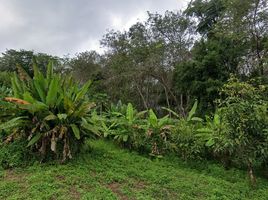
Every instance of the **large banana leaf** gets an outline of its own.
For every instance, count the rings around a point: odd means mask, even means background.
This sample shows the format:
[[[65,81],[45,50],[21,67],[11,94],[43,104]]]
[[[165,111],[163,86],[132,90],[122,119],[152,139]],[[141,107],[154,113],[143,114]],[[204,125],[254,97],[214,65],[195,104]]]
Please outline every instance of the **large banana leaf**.
[[[42,102],[46,102],[45,86],[43,85],[46,83],[41,83],[43,82],[39,80],[34,78],[33,83],[36,90],[38,94],[38,100],[39,98]]]
[[[19,80],[16,74],[14,73],[13,77],[11,77],[11,81],[13,93],[14,93],[14,97],[18,98],[22,98],[22,95],[21,95],[23,92],[22,85]]]
[[[158,119],[156,115],[151,108],[149,111],[149,120],[150,126],[151,124],[154,128],[158,126]]]
[[[27,146],[28,147],[33,145],[39,141],[42,136],[42,133],[38,133],[33,137],[32,138],[29,142]]]
[[[58,90],[59,86],[59,81],[57,77],[53,77],[53,78],[50,83],[48,91],[46,98],[46,104],[51,107],[52,107],[57,104],[57,99],[59,88]]]
[[[84,84],[84,85],[77,94],[75,100],[76,101],[80,100],[83,96],[84,98],[84,96],[88,91],[89,87],[91,86],[92,82],[90,79],[89,82],[88,80],[86,84]]]
[[[130,122],[132,122],[134,119],[134,109],[132,104],[130,103],[129,102],[127,106],[126,119]]]
[[[49,80],[51,80],[53,75],[53,62],[51,61],[50,60],[47,66],[47,71],[46,78]]]
[[[0,130],[7,130],[17,127],[21,126],[25,123],[25,119],[27,118],[24,117],[18,117],[14,118],[6,122],[0,124]]]
[[[188,115],[187,120],[188,121],[190,121],[196,112],[197,107],[198,103],[198,102],[196,99],[195,102],[193,106]]]
[[[35,102],[31,104],[20,105],[18,106],[22,109],[28,110],[30,113],[34,113],[48,111],[48,106],[45,104],[39,101],[35,101]]]
[[[77,140],[78,139],[79,141],[80,137],[80,131],[78,127],[76,126],[78,125],[72,124],[70,125],[74,134]]]

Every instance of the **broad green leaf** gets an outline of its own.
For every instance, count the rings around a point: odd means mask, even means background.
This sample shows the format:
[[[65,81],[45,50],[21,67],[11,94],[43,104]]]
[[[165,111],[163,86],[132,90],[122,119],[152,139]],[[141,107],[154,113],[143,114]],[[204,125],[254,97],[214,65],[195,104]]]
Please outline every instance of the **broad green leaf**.
[[[27,146],[27,147],[31,146],[37,142],[38,142],[41,137],[42,137],[42,133],[39,133],[35,135],[29,142]]]
[[[130,103],[128,103],[127,108],[126,117],[129,122],[132,122],[134,117],[134,109],[132,104]]]
[[[72,115],[75,110],[74,103],[73,102],[69,97],[65,96],[64,97],[64,109],[66,110],[67,114]]]
[[[25,93],[24,91],[23,98],[24,100],[30,103],[33,103],[37,101],[32,97],[32,96],[30,92],[26,91]]]
[[[76,109],[73,114],[73,116],[81,117],[87,114],[92,108],[96,106],[96,104],[91,102],[87,103],[89,102],[84,102],[80,107],[76,108]]]
[[[213,120],[215,125],[220,125],[220,117],[217,113],[216,115],[215,113],[214,118]]]
[[[40,85],[40,81],[35,79],[34,78],[33,83],[35,88],[38,93],[39,96],[41,101],[45,103],[46,102],[45,91],[45,87],[44,89],[41,83]]]
[[[48,80],[51,80],[52,79],[53,71],[53,62],[50,60],[47,66],[47,72],[46,76]]]
[[[210,147],[214,145],[215,143],[213,139],[211,137],[206,143],[205,145],[208,147]]]
[[[109,129],[106,124],[102,121],[101,123],[104,130],[106,131],[110,130]]]
[[[213,131],[209,128],[200,128],[196,130],[198,131],[196,132],[205,133],[212,133]]]
[[[111,114],[117,116],[117,117],[122,116],[123,116],[123,114],[119,112],[111,112]]]
[[[109,132],[104,132],[103,135],[106,139],[107,136],[108,138]]]
[[[49,87],[46,99],[46,104],[49,106],[54,106],[56,104],[58,91],[59,83],[58,79],[56,78],[58,77],[54,77],[51,81]]]
[[[48,109],[47,105],[41,102],[37,101],[31,104],[24,105],[20,105],[18,106],[22,109],[25,109],[32,113],[43,111],[48,110]]]
[[[198,117],[193,117],[192,116],[191,121],[203,122],[203,119]]]
[[[18,78],[16,73],[15,72],[12,78],[11,76],[11,79],[12,89],[15,97],[18,98],[22,98],[22,96],[23,90],[21,86],[22,86],[22,84],[20,80]]]
[[[167,111],[172,114],[176,117],[179,118],[180,117],[179,114],[178,114],[174,111],[168,108],[164,107],[162,107],[162,109]]]
[[[169,119],[169,118],[170,117],[166,116],[157,120],[160,121],[158,123],[160,127],[161,127],[166,124],[167,124],[167,123]]]
[[[62,114],[63,113],[59,113],[58,115],[57,113],[57,118],[58,116],[59,120],[63,120],[67,119],[68,115],[64,113]]]
[[[77,94],[75,98],[75,101],[77,101],[81,99],[87,92],[92,83],[92,81],[90,80],[86,82]]]
[[[41,72],[40,73],[39,69],[37,65],[37,62],[35,57],[32,58],[33,65],[34,77],[37,77]]]
[[[85,118],[82,118],[82,122],[81,127],[82,127],[87,130],[93,133],[98,136],[100,136],[99,130],[93,125],[89,124]]]
[[[53,114],[51,114],[47,116],[44,118],[44,120],[49,121],[54,120],[59,118],[55,115]]]
[[[77,140],[78,139],[79,141],[80,137],[80,131],[78,127],[76,126],[78,125],[72,124],[70,125],[74,134]]]
[[[146,110],[144,111],[142,111],[136,114],[138,115],[135,116],[139,117],[143,117],[145,113],[149,112]]]
[[[195,102],[193,106],[188,115],[187,120],[188,121],[190,121],[195,113],[197,108],[198,102],[196,99]]]
[[[11,81],[12,89],[14,96],[14,97],[19,98],[20,98],[20,92],[15,81],[14,77],[11,77]]]
[[[123,137],[123,141],[126,142],[128,141],[128,135],[124,135]]]
[[[149,111],[149,122],[153,127],[157,127],[158,123],[158,119],[156,115],[155,114],[151,108]]]
[[[23,119],[25,119],[25,117],[18,117],[14,118],[6,122],[0,124],[0,130],[6,130],[17,127],[21,125],[23,125]]]

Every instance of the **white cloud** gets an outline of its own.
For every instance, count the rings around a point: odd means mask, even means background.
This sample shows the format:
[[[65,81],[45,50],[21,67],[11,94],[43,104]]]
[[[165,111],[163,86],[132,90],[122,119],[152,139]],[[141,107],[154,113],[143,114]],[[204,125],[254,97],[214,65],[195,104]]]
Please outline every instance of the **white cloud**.
[[[19,16],[14,8],[7,2],[1,2],[0,5],[0,25],[1,23],[0,29],[1,33],[3,31],[9,31],[7,30],[13,27],[21,26],[23,25],[23,21]]]
[[[0,53],[10,48],[19,49],[29,49],[61,56],[69,53],[73,55],[78,52],[92,49],[101,52],[102,50],[99,45],[99,41],[108,29],[122,30],[126,30],[131,26],[138,21],[144,21],[147,16],[147,11],[162,13],[167,10],[174,10],[182,8],[186,5],[188,0],[184,1],[180,0],[91,0],[48,0],[44,1],[32,0],[0,0]]]

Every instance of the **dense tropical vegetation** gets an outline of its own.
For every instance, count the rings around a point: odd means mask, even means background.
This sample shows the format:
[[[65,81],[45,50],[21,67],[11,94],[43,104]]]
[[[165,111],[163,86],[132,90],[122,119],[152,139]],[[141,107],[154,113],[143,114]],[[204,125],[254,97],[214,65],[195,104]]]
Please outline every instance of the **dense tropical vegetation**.
[[[148,19],[144,22],[137,22],[126,32],[110,31],[100,40],[106,51],[102,56],[93,51],[78,53],[74,58],[64,58],[23,50],[6,50],[0,58],[0,166],[5,169],[33,164],[37,161],[42,162],[58,162],[65,163],[73,157],[79,160],[81,155],[89,149],[92,139],[111,140],[119,146],[139,153],[156,161],[172,158],[191,164],[195,162],[202,164],[211,162],[220,164],[227,170],[233,168],[247,170],[251,185],[258,187],[256,181],[259,176],[266,177],[268,160],[268,19],[268,4],[266,0],[208,0],[210,1],[194,0],[188,6],[186,10],[175,12],[168,11],[163,15],[148,12]],[[202,198],[218,199],[217,195],[212,197],[202,192]],[[245,190],[240,195],[233,199],[246,199]],[[165,191],[173,191],[177,181]],[[176,198],[176,194],[169,194],[165,197]],[[231,199],[227,194],[218,198]],[[148,193],[145,198],[157,198]],[[266,180],[259,178],[262,184],[267,184]],[[161,163],[153,163],[159,167]],[[100,162],[96,157],[93,161]],[[159,190],[153,187],[149,190]],[[227,183],[221,183],[226,187]],[[122,198],[122,192],[118,193]]]

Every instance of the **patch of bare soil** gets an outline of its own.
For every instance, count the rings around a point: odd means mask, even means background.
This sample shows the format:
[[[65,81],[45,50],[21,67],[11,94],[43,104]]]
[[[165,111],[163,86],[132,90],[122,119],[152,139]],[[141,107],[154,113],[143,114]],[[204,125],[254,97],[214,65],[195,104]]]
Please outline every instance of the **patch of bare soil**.
[[[7,181],[18,182],[23,182],[25,180],[26,174],[24,173],[17,173],[13,170],[6,170],[5,174],[3,179]]]
[[[75,186],[72,186],[70,189],[70,193],[69,193],[72,199],[75,200],[80,200],[81,199],[81,195],[77,190]]]
[[[109,189],[118,196],[120,200],[129,200],[129,198],[125,195],[122,193],[121,189],[121,185],[119,183],[115,182],[111,183],[108,185],[108,187]]]
[[[134,188],[134,189],[138,190],[142,190],[146,188],[147,185],[144,181],[138,180],[136,181],[135,181],[133,186]]]

